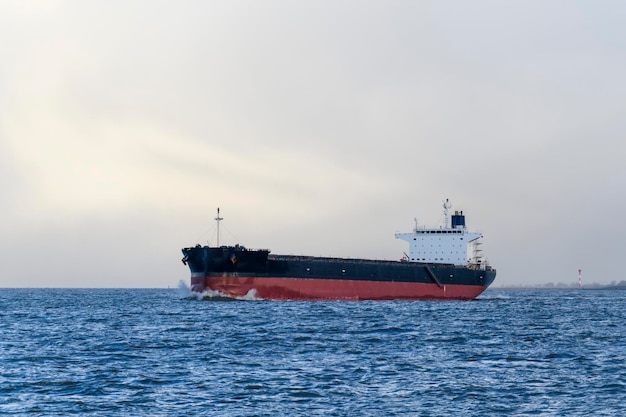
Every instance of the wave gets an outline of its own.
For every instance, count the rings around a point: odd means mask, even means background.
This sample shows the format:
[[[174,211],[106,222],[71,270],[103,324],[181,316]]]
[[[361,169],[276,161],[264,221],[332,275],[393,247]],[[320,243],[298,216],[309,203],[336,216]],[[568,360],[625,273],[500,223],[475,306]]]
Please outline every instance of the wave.
[[[475,300],[483,301],[488,300],[507,300],[511,299],[511,297],[507,295],[503,294],[484,294],[479,295]]]
[[[249,290],[245,295],[236,297],[217,291],[207,289],[201,293],[190,290],[192,289],[181,279],[178,284],[178,291],[181,298],[190,299],[209,301],[260,301],[265,300],[258,296],[256,289]]]

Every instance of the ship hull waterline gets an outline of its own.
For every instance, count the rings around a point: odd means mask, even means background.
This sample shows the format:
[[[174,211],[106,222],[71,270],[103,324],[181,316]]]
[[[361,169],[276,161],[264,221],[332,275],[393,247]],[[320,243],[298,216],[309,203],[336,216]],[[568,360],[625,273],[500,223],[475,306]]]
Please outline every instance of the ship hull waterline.
[[[292,300],[296,301],[313,300],[471,300],[475,298],[488,288],[484,285],[442,284],[415,282],[378,281],[360,280],[330,279],[279,277],[245,277],[222,275],[218,276],[196,276],[191,278],[191,287],[193,291],[201,293],[208,290],[218,293],[223,296],[239,299],[250,297],[267,300]]]

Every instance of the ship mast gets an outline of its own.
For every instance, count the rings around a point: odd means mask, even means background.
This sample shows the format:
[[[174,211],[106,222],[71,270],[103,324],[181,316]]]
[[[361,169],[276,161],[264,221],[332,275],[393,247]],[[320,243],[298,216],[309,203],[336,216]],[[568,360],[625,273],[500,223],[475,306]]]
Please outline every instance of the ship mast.
[[[220,247],[219,239],[220,237],[219,225],[221,220],[224,218],[220,217],[220,210],[221,209],[217,208],[217,217],[213,220],[216,220],[217,228],[217,247]]]
[[[443,203],[444,224],[444,229],[447,229],[448,227],[448,211],[452,206],[452,205],[449,201],[449,199],[446,199]]]

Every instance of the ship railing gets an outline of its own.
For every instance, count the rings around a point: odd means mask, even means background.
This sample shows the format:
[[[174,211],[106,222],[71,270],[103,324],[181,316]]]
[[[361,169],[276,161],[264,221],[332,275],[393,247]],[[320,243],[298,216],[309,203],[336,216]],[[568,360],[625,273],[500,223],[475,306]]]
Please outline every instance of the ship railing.
[[[482,270],[486,270],[491,269],[491,268],[487,259],[483,258],[481,259],[476,260],[478,261],[471,261],[467,264],[471,268],[469,269]]]

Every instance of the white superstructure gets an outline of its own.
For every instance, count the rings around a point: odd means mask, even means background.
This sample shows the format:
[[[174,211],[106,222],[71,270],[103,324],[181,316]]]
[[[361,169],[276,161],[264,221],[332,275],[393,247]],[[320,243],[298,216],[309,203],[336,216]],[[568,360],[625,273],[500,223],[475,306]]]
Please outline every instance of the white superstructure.
[[[468,232],[465,226],[465,218],[462,211],[456,211],[452,218],[450,227],[448,227],[448,210],[451,206],[448,200],[443,203],[444,213],[444,226],[433,228],[418,226],[417,221],[412,233],[397,233],[394,237],[407,241],[410,246],[408,257],[408,262],[418,262],[463,265],[473,264],[477,266],[486,264],[481,255],[480,240],[482,233]]]

